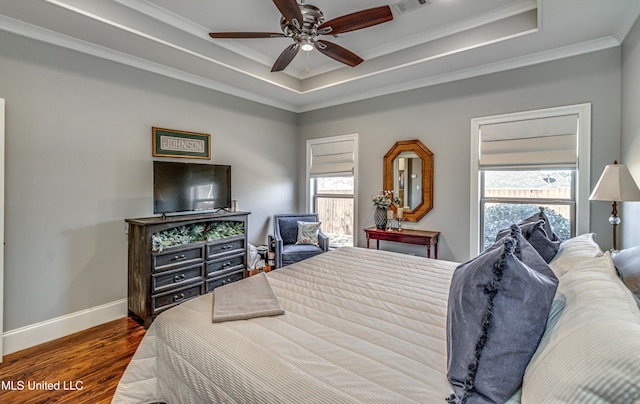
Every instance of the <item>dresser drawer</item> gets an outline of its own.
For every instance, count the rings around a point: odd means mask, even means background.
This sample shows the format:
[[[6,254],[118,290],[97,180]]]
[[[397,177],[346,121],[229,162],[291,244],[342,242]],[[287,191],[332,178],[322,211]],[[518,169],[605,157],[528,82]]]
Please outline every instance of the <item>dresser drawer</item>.
[[[183,250],[175,250],[168,252],[153,254],[153,271],[158,272],[170,270],[179,265],[185,265],[204,260],[204,245],[202,245],[197,247]]]
[[[154,296],[152,298],[153,313],[156,314],[160,311],[167,309],[188,300],[203,294],[203,283],[199,283],[192,286],[176,290],[166,293]]]
[[[245,269],[245,254],[241,253],[233,256],[224,257],[223,259],[219,259],[214,261],[208,261],[206,265],[206,278],[216,277],[224,273],[234,270]]]
[[[246,239],[243,237],[240,238],[231,238],[227,240],[222,240],[208,245],[207,250],[207,255],[208,259],[216,258],[218,256],[226,255],[238,252],[240,251],[245,252]]]
[[[182,267],[172,271],[161,272],[160,274],[154,274],[152,277],[152,293],[157,293],[170,288],[175,288],[192,282],[195,280],[203,280],[204,271],[204,264],[199,264],[189,267]]]
[[[243,279],[244,270],[241,271],[228,273],[218,277],[210,279],[206,281],[206,292],[208,293],[212,291],[216,288],[223,285]]]

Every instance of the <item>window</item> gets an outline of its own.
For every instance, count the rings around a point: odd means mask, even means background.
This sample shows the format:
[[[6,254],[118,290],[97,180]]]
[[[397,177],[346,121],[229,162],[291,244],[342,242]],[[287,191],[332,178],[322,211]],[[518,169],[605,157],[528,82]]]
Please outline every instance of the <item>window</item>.
[[[471,194],[471,257],[492,244],[498,231],[536,212],[540,206],[544,208],[556,232],[563,239],[588,231],[589,206],[588,201],[589,187],[590,104],[579,105],[472,119]]]
[[[334,248],[345,246],[353,246],[354,200],[354,176],[347,176],[345,177],[324,177],[312,178],[313,212],[318,213],[321,223],[322,221],[322,231],[330,237],[330,246]]]
[[[480,200],[482,241],[481,250],[494,244],[497,233],[501,230],[507,228],[516,220],[531,216],[543,207],[555,231],[561,239],[567,239],[575,235],[575,170],[537,170],[503,171],[481,170],[481,196]]]
[[[354,245],[356,178],[356,162],[357,135],[347,135],[311,140],[307,141],[307,170],[308,198],[307,205],[311,211],[317,213],[321,222],[322,231],[329,236],[331,248]]]

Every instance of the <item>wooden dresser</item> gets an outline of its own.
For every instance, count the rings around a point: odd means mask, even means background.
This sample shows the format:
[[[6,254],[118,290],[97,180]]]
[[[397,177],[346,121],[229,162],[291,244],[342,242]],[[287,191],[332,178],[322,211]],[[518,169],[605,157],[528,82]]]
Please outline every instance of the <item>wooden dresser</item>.
[[[164,218],[154,217],[125,220],[128,225],[128,309],[130,315],[147,328],[156,316],[165,310],[197,296],[213,291],[216,287],[242,279],[247,275],[248,250],[247,245],[247,229],[249,212],[233,212],[176,216]],[[204,233],[205,239],[175,246],[168,246],[167,240],[189,240],[196,232],[202,239]]]

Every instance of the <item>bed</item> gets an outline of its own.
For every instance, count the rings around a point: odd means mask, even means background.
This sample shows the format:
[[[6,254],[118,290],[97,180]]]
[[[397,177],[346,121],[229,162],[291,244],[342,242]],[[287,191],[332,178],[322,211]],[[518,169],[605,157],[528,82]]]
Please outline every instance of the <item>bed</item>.
[[[353,247],[344,247],[269,273],[268,280],[284,311],[284,315],[218,323],[211,323],[213,294],[204,295],[164,312],[153,322],[119,383],[112,403],[443,403],[453,390],[447,378],[447,301],[452,275],[458,263]],[[523,386],[508,402],[565,402],[580,398],[580,402],[632,402],[640,400],[640,313],[632,295],[616,277],[608,254],[603,254],[588,234],[564,243],[550,266],[562,274],[545,333],[525,375]]]

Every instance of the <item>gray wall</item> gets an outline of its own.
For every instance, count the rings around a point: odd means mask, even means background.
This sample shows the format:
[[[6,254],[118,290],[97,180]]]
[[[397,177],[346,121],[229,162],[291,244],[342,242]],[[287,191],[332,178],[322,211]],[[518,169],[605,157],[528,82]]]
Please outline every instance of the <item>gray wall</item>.
[[[304,154],[306,139],[359,132],[359,167],[358,230],[373,225],[370,197],[382,188],[382,156],[397,140],[418,138],[435,153],[435,207],[415,228],[442,230],[440,257],[461,262],[469,257],[469,155],[470,119],[475,117],[586,102],[592,102],[592,185],[596,181],[603,166],[620,155],[620,49],[613,49],[497,74],[405,92],[298,115],[243,100],[75,52],[4,33],[0,37],[0,97],[6,98],[6,235],[4,327],[6,331],[126,298],[126,241],[123,218],[152,215],[151,126],[157,126],[212,134],[213,162],[233,165],[233,193],[240,209],[251,211],[249,239],[255,244],[264,242],[272,213],[304,210]],[[592,228],[605,248],[611,242],[607,203],[592,202]],[[422,249],[388,244],[386,248],[422,254]],[[365,244],[361,233],[359,245]]]
[[[251,243],[265,243],[270,218],[274,211],[292,211],[295,207],[296,183],[296,115],[103,60],[2,32],[0,36],[0,97],[6,99],[6,237],[4,327],[8,331],[127,297],[127,245],[123,218],[152,216],[152,177],[151,126],[211,133],[212,163],[232,164],[233,198],[238,200],[239,209],[253,212],[249,222],[249,238]]]
[[[622,52],[622,121],[621,162],[628,165],[630,171],[639,185],[640,183],[640,61],[640,22],[636,21],[635,25],[623,43]],[[620,216],[621,215],[622,248],[640,245],[640,202],[627,202],[622,204]]]
[[[413,227],[441,231],[440,257],[460,262],[469,258],[469,231],[470,119],[477,117],[588,102],[592,103],[592,187],[597,180],[604,165],[618,157],[620,138],[620,50],[616,48],[519,69],[376,98],[302,114],[299,121],[300,144],[297,152],[304,155],[305,139],[352,133],[359,133],[359,190],[358,213],[360,246],[366,245],[362,228],[374,226],[370,197],[382,189],[383,156],[396,140],[419,139],[435,154],[434,209]],[[591,229],[599,235],[597,239],[604,248],[611,245],[610,226],[608,222],[608,206],[600,202],[591,202]],[[423,249],[387,243],[385,248],[424,255]],[[300,178],[299,205],[304,205],[304,178]],[[301,164],[299,172],[305,172]]]

